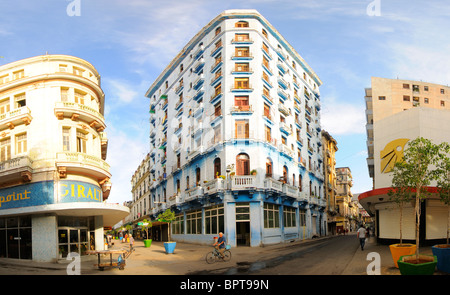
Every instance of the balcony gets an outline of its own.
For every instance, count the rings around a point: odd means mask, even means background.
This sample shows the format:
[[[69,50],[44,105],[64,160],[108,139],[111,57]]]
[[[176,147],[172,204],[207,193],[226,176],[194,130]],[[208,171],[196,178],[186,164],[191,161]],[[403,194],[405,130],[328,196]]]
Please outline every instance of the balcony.
[[[74,152],[58,152],[56,155],[56,165],[60,171],[64,171],[71,172],[75,174],[87,174],[92,176],[100,180],[111,177],[110,170],[110,165],[100,158],[90,155],[84,153]]]
[[[15,127],[15,126],[23,124],[27,125],[31,122],[32,118],[30,109],[25,106],[0,115],[0,130],[7,129],[7,128],[12,129],[16,128]]]
[[[200,197],[202,197],[203,193],[203,188],[200,186],[196,186],[194,187],[189,189],[185,191],[184,197],[184,201],[186,202],[198,199]]]
[[[280,144],[279,147],[280,152],[287,155],[292,158],[294,155],[294,151],[286,145],[284,144]]]
[[[290,113],[289,107],[288,109],[283,103],[279,103],[278,106],[279,111],[285,115],[286,116],[287,116],[291,115],[291,111]]]
[[[276,192],[282,192],[283,190],[283,183],[274,179],[271,177],[266,177],[264,181],[264,187],[267,191],[268,190]]]
[[[252,190],[256,188],[256,176],[254,175],[239,175],[241,176],[234,175],[236,176],[232,176],[232,181],[231,183],[232,187],[231,189],[235,191],[238,190]]]
[[[252,60],[254,58],[252,54],[248,52],[238,52],[237,54],[233,55],[232,55],[231,59],[234,60]]]
[[[279,77],[278,78],[278,84],[285,90],[287,90],[289,87],[289,85],[283,78]]]
[[[299,191],[297,187],[290,185],[286,183],[284,183],[283,186],[283,193],[290,197],[295,198],[299,197],[298,196]]]
[[[20,180],[27,182],[31,181],[32,174],[32,160],[27,156],[19,156],[0,163],[0,183],[4,183],[13,182]]]
[[[226,188],[226,183],[224,179],[220,178],[216,178],[216,179],[209,181],[203,184],[204,193],[207,194],[213,194],[218,192]]]
[[[205,62],[204,58],[200,58],[196,64],[194,65],[193,70],[194,73],[199,73],[201,69],[202,69],[205,64]]]
[[[106,127],[105,120],[102,114],[94,109],[85,105],[71,102],[56,102],[54,112],[58,119],[61,120],[64,118],[70,118],[74,121],[83,121],[90,125],[90,126],[98,131],[103,131]]]
[[[239,106],[235,106],[231,107],[231,111],[229,111],[233,114],[249,114],[253,113],[252,106],[250,105],[243,105]]]
[[[197,91],[203,84],[204,80],[204,74],[200,74],[198,78],[194,81],[193,85],[193,89]]]
[[[290,135],[292,133],[292,129],[284,122],[281,122],[279,123],[280,127],[280,131],[281,131],[287,135]]]

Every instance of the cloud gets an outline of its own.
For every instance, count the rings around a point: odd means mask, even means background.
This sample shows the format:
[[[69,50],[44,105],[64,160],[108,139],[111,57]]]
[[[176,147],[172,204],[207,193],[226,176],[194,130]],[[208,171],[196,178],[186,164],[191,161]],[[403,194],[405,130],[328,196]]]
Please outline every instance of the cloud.
[[[108,92],[111,92],[109,100],[122,102],[125,103],[129,103],[133,102],[137,98],[143,96],[133,89],[137,88],[130,82],[119,79],[109,78],[104,78],[103,81],[106,85],[106,88],[108,88]]]
[[[149,146],[145,141],[148,137],[140,138],[116,129],[108,130],[108,150],[106,162],[110,164],[112,177],[111,179],[112,187],[108,202],[113,203],[123,203],[124,201],[131,200],[131,177],[144,157],[147,155]]]
[[[363,105],[360,106],[332,98],[325,99],[327,98],[322,99],[322,107],[321,120],[322,128],[333,135],[342,135],[361,134],[365,133],[365,126],[366,122],[365,117],[365,109]]]

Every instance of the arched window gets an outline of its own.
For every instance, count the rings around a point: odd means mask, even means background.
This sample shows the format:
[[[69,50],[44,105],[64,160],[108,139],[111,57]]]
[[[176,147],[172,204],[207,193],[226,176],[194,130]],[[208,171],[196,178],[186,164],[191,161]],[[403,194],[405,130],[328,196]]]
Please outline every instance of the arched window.
[[[249,27],[249,23],[245,21],[239,21],[235,23],[235,27]]]
[[[299,191],[302,192],[302,176],[300,173],[299,178]]]
[[[220,158],[216,158],[214,161],[214,178],[216,178],[221,175],[221,162]]]
[[[285,183],[289,183],[288,176],[288,170],[286,166],[283,166],[283,182]]]
[[[238,154],[236,158],[236,167],[237,167],[236,171],[236,175],[250,175],[250,160],[248,155],[246,154]]]
[[[189,177],[190,176],[186,176],[186,189],[189,189],[190,188]]]
[[[267,158],[266,161],[266,177],[272,177],[272,160],[269,158]]]
[[[176,192],[179,193],[181,189],[180,185],[180,181],[178,178],[176,181],[176,190],[177,188]]]
[[[201,184],[200,185],[201,177],[200,168],[196,168],[196,186],[200,186]]]

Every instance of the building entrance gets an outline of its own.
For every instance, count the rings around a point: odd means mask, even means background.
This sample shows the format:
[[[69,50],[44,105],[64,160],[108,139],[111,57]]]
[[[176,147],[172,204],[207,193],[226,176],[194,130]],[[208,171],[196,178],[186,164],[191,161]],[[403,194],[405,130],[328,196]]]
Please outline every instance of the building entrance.
[[[17,217],[0,218],[0,257],[20,259],[32,259],[32,246],[31,223],[31,216],[23,216]]]
[[[249,203],[236,203],[236,246],[250,246],[250,208]]]

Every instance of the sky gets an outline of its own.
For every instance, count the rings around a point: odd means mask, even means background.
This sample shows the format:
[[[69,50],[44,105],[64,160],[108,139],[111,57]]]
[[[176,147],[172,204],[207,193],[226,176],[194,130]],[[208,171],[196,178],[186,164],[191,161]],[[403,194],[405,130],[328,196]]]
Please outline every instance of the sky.
[[[151,84],[194,35],[211,20],[226,9],[255,9],[266,18],[307,62],[323,82],[321,88],[321,125],[338,141],[337,167],[350,167],[353,177],[353,194],[361,193],[372,189],[372,181],[368,174],[365,123],[365,88],[370,88],[370,77],[418,80],[447,85],[450,77],[450,5],[449,1],[363,0],[250,0],[245,1],[187,0],[167,0],[163,1],[145,0],[18,0],[12,1],[0,0],[0,65],[29,57],[46,54],[65,54],[79,57],[93,64],[101,76],[101,86],[105,94],[105,117],[107,125],[108,147],[107,161],[111,166],[113,187],[107,202],[118,203],[132,200],[130,179],[149,150],[149,99],[144,96]]]

